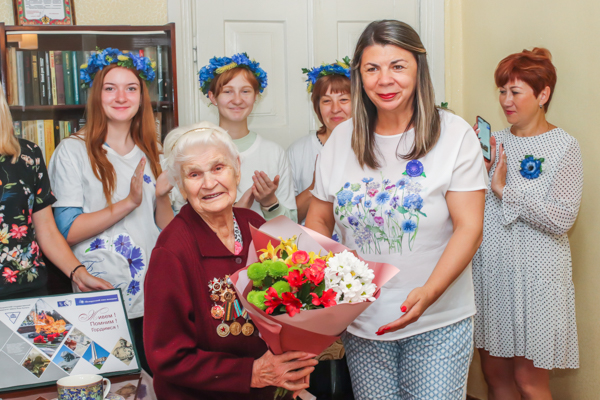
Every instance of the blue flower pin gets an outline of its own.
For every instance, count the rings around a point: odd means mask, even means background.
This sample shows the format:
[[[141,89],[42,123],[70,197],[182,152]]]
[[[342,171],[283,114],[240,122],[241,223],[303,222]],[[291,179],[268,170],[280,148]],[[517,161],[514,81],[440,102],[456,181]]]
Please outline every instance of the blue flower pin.
[[[415,177],[420,176],[426,177],[423,164],[418,160],[412,160],[407,163],[405,173],[404,171],[403,175],[407,175],[411,177]]]
[[[537,179],[542,172],[542,163],[546,160],[543,158],[536,159],[533,155],[526,155],[524,159],[521,162],[520,168],[520,172],[523,177],[527,179]]]

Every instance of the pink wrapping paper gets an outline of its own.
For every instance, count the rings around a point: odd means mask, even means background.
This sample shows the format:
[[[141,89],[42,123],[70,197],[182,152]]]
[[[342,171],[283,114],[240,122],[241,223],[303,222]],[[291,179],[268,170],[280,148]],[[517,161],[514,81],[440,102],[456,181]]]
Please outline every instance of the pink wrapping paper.
[[[342,304],[327,308],[312,310],[304,310],[292,317],[286,314],[275,316],[269,315],[247,301],[246,296],[252,289],[252,281],[247,278],[247,267],[259,260],[257,249],[265,249],[270,240],[274,248],[281,242],[275,237],[290,238],[296,234],[298,249],[311,252],[326,254],[330,251],[337,253],[350,249],[316,232],[295,223],[286,217],[280,216],[262,225],[261,230],[251,227],[252,238],[246,267],[238,271],[230,277],[239,299],[257,327],[262,337],[274,354],[281,354],[288,351],[298,350],[315,354],[319,354],[339,338],[346,328],[365,310],[373,303],[367,302],[355,304]],[[378,288],[374,295],[375,299],[379,298],[381,287],[400,271],[391,264],[370,262],[356,256],[366,262],[376,275],[373,281]]]

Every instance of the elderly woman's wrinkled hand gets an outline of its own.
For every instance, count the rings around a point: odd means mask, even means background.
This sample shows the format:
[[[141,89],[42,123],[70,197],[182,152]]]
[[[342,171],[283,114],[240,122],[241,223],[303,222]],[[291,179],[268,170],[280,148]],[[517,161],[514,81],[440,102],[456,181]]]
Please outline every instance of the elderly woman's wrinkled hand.
[[[299,391],[309,387],[307,376],[314,371],[314,366],[318,365],[318,361],[314,359],[316,355],[304,352],[297,351],[287,352],[281,355],[274,355],[268,350],[262,357],[254,361],[252,374],[251,387],[256,388],[260,388],[270,386],[281,387],[290,391]]]
[[[167,171],[163,171],[159,176],[157,180],[156,179],[156,184],[155,193],[157,198],[160,198],[169,194],[173,188],[173,185],[169,182],[168,175]]]

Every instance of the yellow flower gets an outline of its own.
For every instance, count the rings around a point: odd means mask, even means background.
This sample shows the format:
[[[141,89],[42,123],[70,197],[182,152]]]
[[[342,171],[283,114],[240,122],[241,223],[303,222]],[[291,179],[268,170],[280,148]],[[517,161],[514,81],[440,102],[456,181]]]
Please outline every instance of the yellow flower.
[[[278,249],[273,247],[270,241],[269,242],[266,249],[262,249],[258,251],[264,253],[259,256],[259,258],[261,262],[265,260],[266,259],[270,259],[274,261],[276,261],[279,259],[277,255],[277,251]]]
[[[156,62],[152,62],[151,65],[152,68],[155,69],[156,69]]]
[[[8,240],[11,236],[10,232],[9,234],[8,231],[8,225],[5,225],[4,230],[3,228],[0,232],[0,242],[4,244],[8,244]]]
[[[277,237],[279,238],[281,242],[280,245],[284,247],[292,246],[296,241],[297,237],[295,234],[292,238],[288,239],[284,239],[281,237]]]
[[[118,55],[117,59],[121,61],[125,61],[129,58],[123,55]]]
[[[82,69],[86,69],[88,66],[87,62],[86,64],[82,64],[80,68]]]

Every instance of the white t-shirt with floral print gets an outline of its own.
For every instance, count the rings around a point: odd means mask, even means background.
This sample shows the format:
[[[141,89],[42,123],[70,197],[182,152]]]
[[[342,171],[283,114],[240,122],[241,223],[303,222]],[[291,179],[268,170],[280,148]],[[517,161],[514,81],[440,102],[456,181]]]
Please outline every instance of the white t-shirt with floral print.
[[[138,318],[144,316],[144,279],[152,250],[159,235],[154,216],[156,205],[155,186],[156,180],[147,161],[144,171],[143,198],[140,206],[102,233],[79,243],[71,247],[74,254],[92,275],[105,279],[115,287],[121,289],[129,318]],[[84,141],[73,137],[62,141],[54,153],[49,164],[49,177],[57,199],[53,207],[81,207],[84,213],[96,212],[107,207],[101,183],[94,175]],[[103,147],[116,173],[116,187],[112,198],[113,204],[129,196],[131,179],[139,162],[144,155],[143,151],[136,145],[128,155],[121,156],[105,144]],[[73,284],[74,290],[78,288]]]
[[[361,168],[351,147],[352,120],[348,120],[337,127],[326,144],[318,161],[314,194],[319,199],[332,203],[337,230],[341,232],[341,243],[357,251],[367,261],[391,263],[401,271],[383,287],[379,299],[355,320],[348,328],[349,332],[359,337],[376,340],[395,340],[447,326],[475,314],[474,294],[470,264],[437,301],[428,308],[418,321],[396,332],[379,336],[375,334],[379,327],[401,317],[400,307],[412,289],[424,285],[436,266],[453,232],[453,226],[445,198],[446,191],[473,191],[486,189],[486,174],[478,139],[469,124],[459,117],[441,110],[441,135],[435,147],[424,157],[418,160],[405,160],[396,155],[408,153],[414,140],[414,130],[391,136],[376,135],[375,141],[379,154],[380,170]]]

